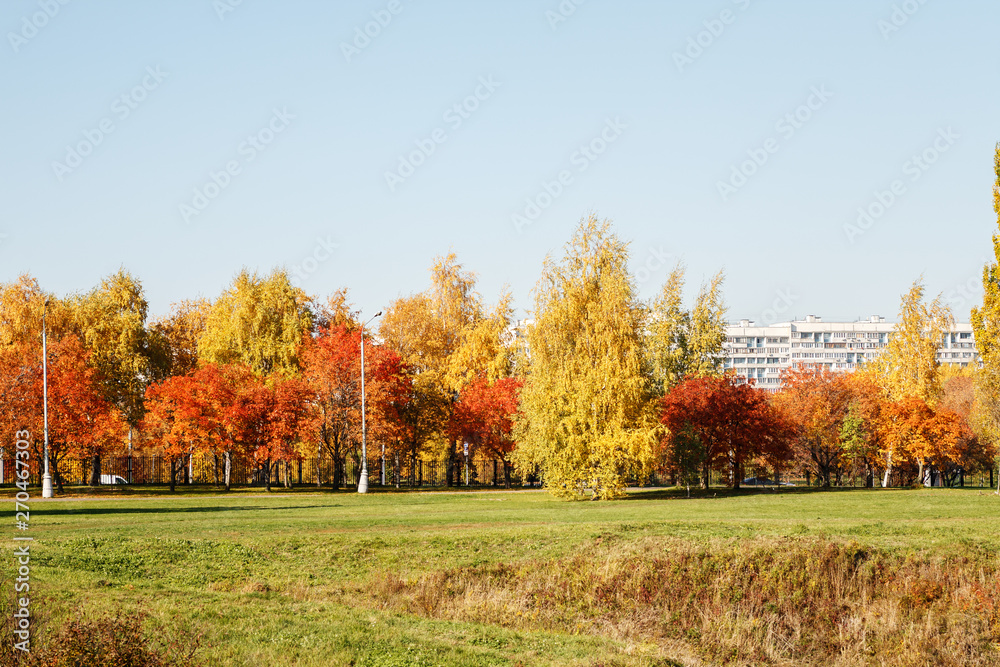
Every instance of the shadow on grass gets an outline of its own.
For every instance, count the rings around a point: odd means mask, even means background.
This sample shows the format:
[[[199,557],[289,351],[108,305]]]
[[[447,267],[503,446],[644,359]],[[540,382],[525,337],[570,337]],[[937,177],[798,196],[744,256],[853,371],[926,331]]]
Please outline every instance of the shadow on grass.
[[[873,488],[855,487],[817,487],[795,486],[797,487],[750,486],[737,489],[727,487],[713,487],[707,490],[692,487],[689,496],[686,488],[655,488],[635,490],[630,491],[624,499],[633,501],[679,499],[717,499],[763,495],[771,496],[784,495],[803,495],[834,492],[841,493],[863,493],[899,491],[910,491],[915,489],[908,487]]]
[[[32,509],[33,513],[46,516],[83,515],[143,514],[198,513],[223,512],[269,511],[315,509],[323,509],[339,507],[338,505],[288,506],[221,506],[199,507],[173,507],[169,506],[136,508],[132,507],[96,507],[75,509],[56,507],[49,505],[39,505],[39,509]]]

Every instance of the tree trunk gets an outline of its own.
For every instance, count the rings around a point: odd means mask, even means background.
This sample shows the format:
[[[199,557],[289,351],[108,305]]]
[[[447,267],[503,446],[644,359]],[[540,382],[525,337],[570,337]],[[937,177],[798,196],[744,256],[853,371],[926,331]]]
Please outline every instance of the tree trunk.
[[[453,486],[453,480],[455,464],[456,443],[453,439],[449,446],[449,452],[447,464],[447,473],[446,486],[450,487]]]
[[[90,486],[96,486],[100,485],[101,471],[101,457],[96,455],[92,457],[91,479]]]
[[[887,455],[886,467],[882,483],[882,487],[884,488],[888,487],[892,469],[891,453]]]
[[[219,488],[219,459],[217,453],[213,452],[213,475],[214,483],[215,487]]]
[[[703,465],[702,477],[701,482],[701,487],[705,490],[709,490],[710,480],[710,471],[709,466],[706,459],[706,461]]]
[[[176,482],[176,457],[170,457],[170,464],[169,487],[171,493],[175,492]]]
[[[271,460],[267,459],[264,466],[263,470],[265,481],[265,487],[267,492],[271,492]]]
[[[231,452],[227,450],[224,454],[224,479],[225,489],[227,492],[231,490]]]
[[[316,484],[318,490],[322,487],[321,469],[322,453],[321,446],[317,446],[316,469]]]
[[[50,461],[52,468],[52,472],[56,485],[58,493],[63,493],[63,485],[61,476],[58,470],[58,461],[55,457],[51,457]],[[2,479],[0,479],[0,483],[2,483]]]
[[[806,481],[806,486],[809,487],[811,486],[811,471],[807,470],[805,471]]]
[[[503,462],[505,484],[505,488],[510,489],[511,487],[511,466],[505,459]]]

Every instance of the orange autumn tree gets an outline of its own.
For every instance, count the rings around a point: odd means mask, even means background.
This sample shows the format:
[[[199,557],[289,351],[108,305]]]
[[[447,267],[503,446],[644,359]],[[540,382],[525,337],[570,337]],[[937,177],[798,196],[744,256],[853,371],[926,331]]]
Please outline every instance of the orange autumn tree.
[[[845,377],[821,367],[800,365],[783,373],[782,380],[785,388],[775,396],[775,403],[788,417],[795,431],[794,444],[795,457],[808,468],[812,468],[824,487],[829,487],[833,483],[840,484],[843,468],[841,438],[841,428],[848,413],[852,398],[852,393]]]
[[[486,377],[480,376],[467,385],[460,394],[455,404],[449,427],[450,437],[468,443],[470,457],[476,451],[480,451],[503,464],[505,486],[510,489],[512,464],[510,457],[516,445],[513,435],[514,421],[518,411],[518,394],[524,382],[517,378],[502,378],[493,383],[489,382]]]
[[[177,474],[183,469],[184,461],[195,451],[204,436],[201,406],[198,401],[197,381],[189,375],[171,377],[158,384],[150,386],[146,391],[146,409],[142,429],[147,438],[147,443],[157,447],[169,461],[169,484],[171,492],[175,491]]]
[[[182,376],[171,377],[147,390],[146,400],[150,410],[143,424],[147,446],[159,449],[171,462],[170,482],[172,490],[185,458],[198,451],[210,454],[223,462],[223,478],[221,482],[227,491],[231,488],[232,459],[236,455],[247,455],[237,438],[239,426],[235,399],[237,388],[253,382],[255,378],[249,368],[241,365],[207,364]]]
[[[28,428],[35,421],[34,416],[37,407],[32,395],[32,389],[35,378],[41,371],[40,348],[36,360],[35,347],[21,343],[0,347],[0,435],[0,448],[12,448],[16,439],[15,432]],[[41,433],[32,433],[33,438],[41,439]]]
[[[840,442],[844,458],[862,469],[866,487],[873,487],[875,483],[876,471],[881,468],[885,460],[885,425],[887,417],[887,410],[890,404],[886,393],[876,382],[872,375],[861,370],[844,376],[844,381],[851,393],[850,402],[840,430]]]
[[[973,436],[971,430],[959,414],[947,409],[935,409],[918,397],[907,397],[889,406],[890,418],[887,422],[887,437],[894,446],[894,451],[903,455],[900,462],[910,461],[917,466],[916,481],[922,484],[925,480],[925,471],[929,466],[938,469],[946,468],[961,458],[963,448]]]
[[[93,459],[119,448],[127,430],[127,424],[121,414],[102,392],[99,373],[89,363],[89,355],[75,336],[68,336],[49,346],[48,378],[49,434],[50,470],[58,490],[62,491],[62,478],[58,467],[65,458]],[[44,429],[42,403],[43,394],[42,375],[40,370],[34,374],[31,392],[30,426],[33,433],[41,435]],[[89,479],[91,486],[100,484],[100,469],[93,465]],[[36,444],[43,440],[35,437]]]

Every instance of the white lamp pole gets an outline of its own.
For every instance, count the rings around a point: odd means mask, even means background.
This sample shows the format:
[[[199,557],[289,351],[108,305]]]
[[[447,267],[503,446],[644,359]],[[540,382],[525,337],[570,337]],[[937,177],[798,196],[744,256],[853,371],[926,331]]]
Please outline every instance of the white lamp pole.
[[[361,389],[362,403],[361,407],[362,417],[362,469],[358,487],[358,493],[363,494],[367,493],[368,489],[368,475],[366,441],[366,399],[365,394],[364,331],[365,327],[382,314],[381,310],[361,327]]]
[[[46,298],[43,308],[43,327],[42,334],[43,356],[43,407],[44,441],[43,460],[42,493],[42,498],[53,498],[53,493],[52,479],[49,469],[49,449],[48,426],[47,399],[47,352],[46,329],[46,317],[49,300]]]

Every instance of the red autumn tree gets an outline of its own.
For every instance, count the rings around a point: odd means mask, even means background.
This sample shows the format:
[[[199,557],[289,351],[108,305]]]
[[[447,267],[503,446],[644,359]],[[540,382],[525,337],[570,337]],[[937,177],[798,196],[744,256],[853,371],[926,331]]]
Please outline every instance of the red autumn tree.
[[[782,374],[784,389],[775,396],[775,403],[789,419],[795,433],[793,450],[796,459],[815,472],[824,487],[829,487],[834,482],[839,485],[843,470],[841,431],[853,398],[853,394],[843,374],[838,374],[821,367],[798,366]]]
[[[305,379],[311,388],[316,412],[315,431],[319,444],[334,461],[334,488],[340,488],[345,478],[346,460],[350,457],[360,463],[361,425],[361,335],[358,329],[343,325],[335,325],[320,331],[317,337],[306,340],[302,355]],[[396,444],[407,440],[400,413],[409,406],[410,379],[404,372],[400,356],[365,337],[365,369],[366,425],[369,443]]]
[[[503,463],[505,486],[510,489],[512,464],[509,458],[516,444],[513,438],[514,419],[518,411],[518,394],[524,381],[517,378],[502,378],[491,384],[483,377],[478,377],[464,388],[455,404],[449,426],[449,437],[470,443],[470,455],[477,450]]]
[[[672,465],[683,459],[692,460],[690,456],[680,455],[694,445],[701,452],[696,458],[700,464],[702,487],[708,488],[710,470],[729,470],[734,488],[739,489],[745,463],[757,458],[776,468],[788,460],[793,432],[785,417],[769,401],[766,392],[758,390],[750,383],[744,383],[732,374],[719,377],[691,377],[676,385],[663,399],[661,420],[671,433],[664,442],[668,462]]]

